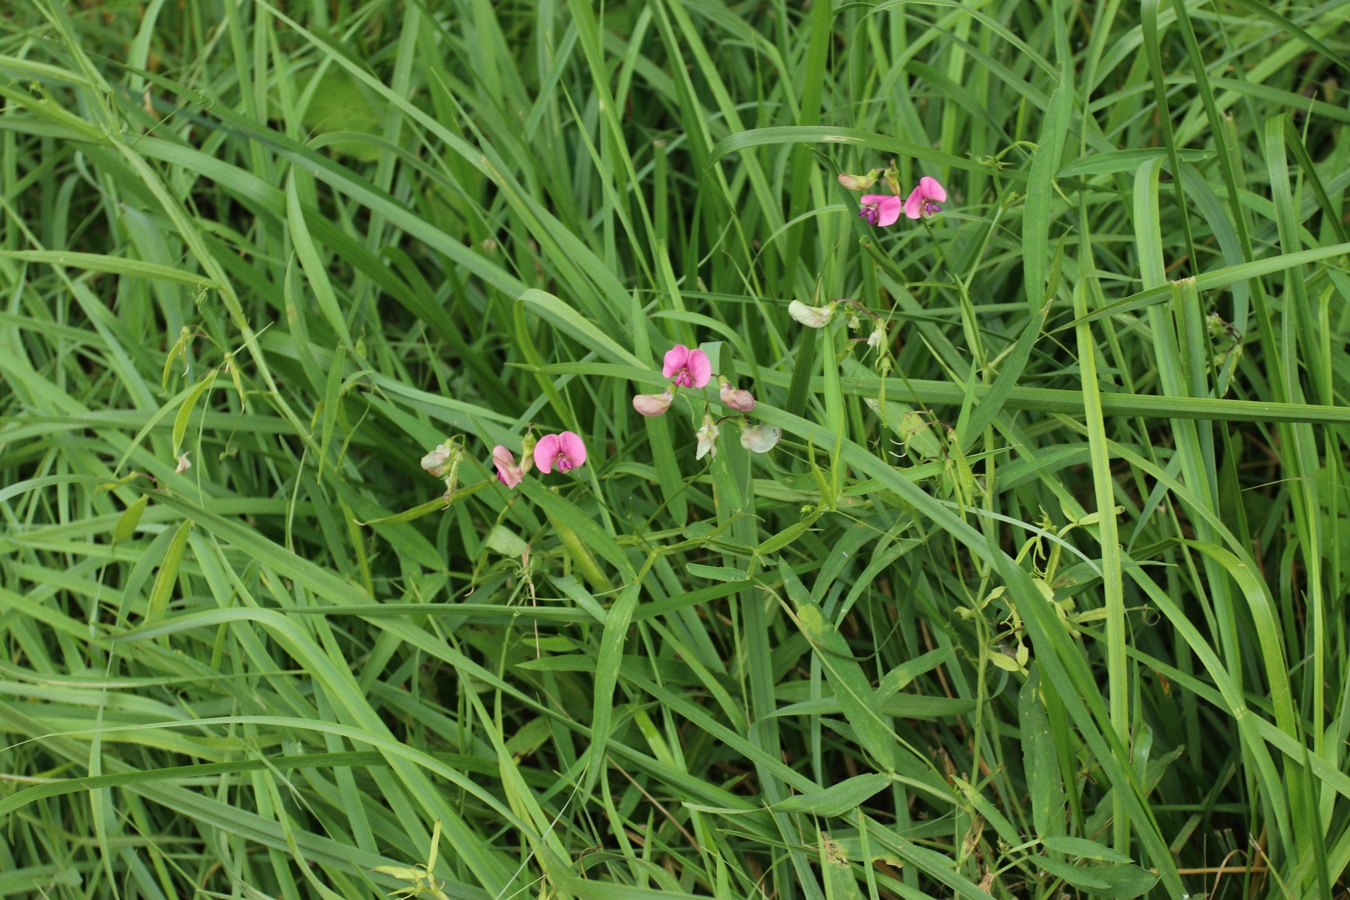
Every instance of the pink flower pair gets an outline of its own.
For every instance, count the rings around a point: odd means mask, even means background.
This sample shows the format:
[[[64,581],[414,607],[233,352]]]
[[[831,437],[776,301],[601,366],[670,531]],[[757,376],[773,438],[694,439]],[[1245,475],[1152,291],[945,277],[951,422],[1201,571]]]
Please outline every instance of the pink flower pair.
[[[947,192],[940,182],[925,175],[903,203],[899,196],[868,194],[862,196],[859,216],[871,225],[885,227],[898,221],[901,211],[910,219],[932,219],[942,208],[941,204],[947,201]],[[839,176],[842,184],[844,176]]]
[[[516,465],[514,456],[509,449],[501,445],[494,446],[492,456],[499,480],[508,488],[513,489],[520,483],[531,468],[536,466],[545,474],[551,473],[554,467],[563,472],[582,466],[587,458],[586,448],[581,438],[573,432],[567,431],[560,434],[549,434],[535,441],[529,437],[525,438],[520,465]]]
[[[675,390],[679,387],[703,388],[711,380],[711,363],[706,353],[698,349],[691,349],[681,344],[675,346],[664,355],[662,372],[664,377],[672,379],[666,390],[657,394],[636,395],[633,399],[633,407],[642,415],[650,417],[664,414],[673,402]],[[733,410],[751,411],[756,403],[751,392],[738,388],[722,375],[718,377],[721,402]]]

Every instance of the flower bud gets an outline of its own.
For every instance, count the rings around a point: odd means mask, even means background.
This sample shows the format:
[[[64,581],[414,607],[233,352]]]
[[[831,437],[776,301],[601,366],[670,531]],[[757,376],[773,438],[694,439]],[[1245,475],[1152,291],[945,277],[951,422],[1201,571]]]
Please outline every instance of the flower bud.
[[[722,376],[720,380],[720,398],[723,404],[731,409],[743,412],[750,412],[754,407],[756,402],[752,394],[748,391],[737,388]]]
[[[870,189],[877,181],[883,170],[874,168],[865,176],[842,174],[838,176],[839,183],[846,189],[852,191],[860,191]]]
[[[652,417],[664,414],[670,406],[674,396],[671,390],[667,390],[659,394],[641,394],[633,397],[632,403],[636,411],[645,416]]]

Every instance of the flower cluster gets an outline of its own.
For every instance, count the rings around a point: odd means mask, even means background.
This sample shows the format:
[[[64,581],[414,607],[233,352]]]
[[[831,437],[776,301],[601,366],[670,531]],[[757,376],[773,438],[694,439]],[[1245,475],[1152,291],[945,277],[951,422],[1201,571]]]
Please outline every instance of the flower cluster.
[[[518,465],[515,456],[509,448],[499,444],[493,447],[491,457],[499,481],[509,489],[515,489],[532,469],[537,468],[544,474],[549,474],[556,468],[561,473],[583,466],[587,458],[587,451],[583,440],[575,432],[566,431],[560,434],[549,434],[537,439],[530,433],[522,441],[521,459]],[[465,457],[461,438],[455,437],[432,450],[421,460],[421,466],[432,475],[445,480],[447,502],[455,491],[458,467]]]
[[[570,471],[583,465],[587,458],[587,451],[583,440],[574,432],[566,431],[560,434],[550,434],[536,440],[532,435],[527,435],[522,444],[522,456],[520,464],[516,464],[514,456],[507,447],[500,445],[493,446],[492,458],[499,479],[508,489],[514,489],[531,469],[537,467],[543,474],[550,474],[555,467],[560,472]]]
[[[861,198],[860,217],[873,226],[885,227],[895,224],[899,219],[902,211],[910,219],[931,219],[942,210],[941,204],[947,201],[947,193],[942,184],[932,177],[924,176],[905,200],[901,200],[902,190],[895,161],[886,169],[873,169],[865,176],[842,174],[837,177],[841,185],[850,191],[866,191],[881,179],[885,179],[892,195],[878,194],[864,194]]]
[[[843,298],[818,307],[809,305],[795,299],[788,306],[789,315],[796,321],[810,328],[819,329],[826,327],[833,321],[841,306],[848,310],[847,324],[850,331],[860,331],[864,326],[864,317],[872,319],[872,329],[866,338],[853,338],[857,342],[865,342],[869,351],[875,351],[874,368],[884,376],[891,370],[890,341],[886,329],[886,321],[855,300],[848,298]]]
[[[662,415],[669,409],[679,388],[702,389],[712,378],[711,360],[704,351],[679,344],[671,348],[664,356],[662,374],[671,381],[662,393],[635,395],[632,402],[636,412],[649,417]],[[696,459],[716,455],[720,423],[730,418],[739,418],[742,445],[753,452],[764,453],[776,445],[781,437],[781,429],[763,424],[752,427],[744,415],[715,418],[705,405],[703,421],[696,433],[697,440]],[[738,413],[748,413],[754,409],[756,402],[750,391],[739,388],[725,376],[718,375],[720,403]]]

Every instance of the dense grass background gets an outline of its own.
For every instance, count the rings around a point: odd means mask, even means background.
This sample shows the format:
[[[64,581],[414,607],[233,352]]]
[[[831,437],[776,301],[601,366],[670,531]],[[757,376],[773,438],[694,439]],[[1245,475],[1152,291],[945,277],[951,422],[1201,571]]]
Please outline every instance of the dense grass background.
[[[1344,896],[1350,854],[1347,395],[1350,5],[1239,0],[833,2],[356,0],[12,0],[0,30],[0,895],[59,897],[375,897],[400,888],[451,898],[708,896],[742,898]],[[686,391],[664,419],[635,416],[631,394],[660,389],[659,356],[673,343],[702,344],[785,434],[767,457],[743,452],[728,422],[716,460],[693,460],[702,403]],[[932,223],[869,229],[835,178],[894,160],[908,189],[922,174],[941,178],[953,200]],[[528,425],[585,436],[588,466],[507,492],[491,476],[491,445],[518,447]],[[803,329],[785,307],[853,297],[887,322],[888,358],[842,328]],[[469,452],[448,509],[418,458],[454,434]]]

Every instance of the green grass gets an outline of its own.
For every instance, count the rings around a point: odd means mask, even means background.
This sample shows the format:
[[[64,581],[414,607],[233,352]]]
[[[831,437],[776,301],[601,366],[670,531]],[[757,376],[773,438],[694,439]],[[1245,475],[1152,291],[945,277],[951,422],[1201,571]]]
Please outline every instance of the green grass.
[[[1333,898],[1350,889],[1350,471],[1350,235],[1350,4],[1252,0],[801,3],[708,0],[170,1],[16,0],[0,25],[0,897],[375,897],[399,890],[453,898],[771,897],[786,900],[1103,897]],[[759,403],[750,418],[783,429],[778,448],[750,455],[725,421],[717,456],[694,460],[704,403],[686,389],[663,418],[638,417],[631,396],[662,390],[661,357],[672,344],[698,345]],[[905,190],[931,175],[952,195],[936,219],[870,228],[836,179],[896,161]],[[583,435],[588,464],[507,490],[493,477],[491,447],[518,449],[529,431]],[[884,356],[842,325],[803,328],[786,308],[852,298],[885,326]],[[454,436],[465,450],[448,504],[418,460]]]

